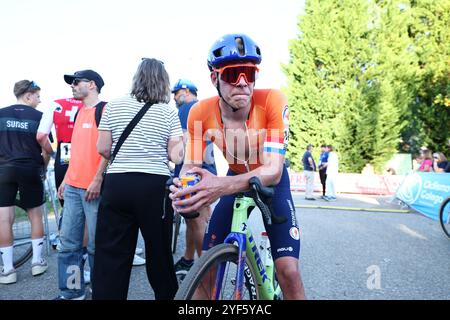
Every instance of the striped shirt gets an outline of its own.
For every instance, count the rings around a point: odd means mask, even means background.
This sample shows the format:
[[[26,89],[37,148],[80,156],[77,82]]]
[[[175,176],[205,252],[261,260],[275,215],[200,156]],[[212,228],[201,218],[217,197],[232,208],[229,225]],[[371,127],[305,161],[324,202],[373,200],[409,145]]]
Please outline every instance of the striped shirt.
[[[161,103],[152,105],[124,142],[114,160],[113,164],[107,168],[107,173],[139,172],[152,174],[165,175],[169,176],[170,172],[168,166],[168,140],[172,137],[183,136],[183,134],[176,109],[164,103]],[[107,131],[111,131],[112,135],[112,144],[111,155],[113,152],[116,144],[124,130],[145,103],[138,102],[130,96],[126,96],[121,98],[115,99],[107,104],[99,126],[99,130]]]

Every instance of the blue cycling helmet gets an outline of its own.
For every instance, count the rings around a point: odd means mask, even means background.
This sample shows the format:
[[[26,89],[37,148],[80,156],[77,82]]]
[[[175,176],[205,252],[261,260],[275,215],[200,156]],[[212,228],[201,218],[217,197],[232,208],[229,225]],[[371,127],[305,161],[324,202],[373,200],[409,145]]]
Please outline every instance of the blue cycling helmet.
[[[174,93],[181,89],[189,89],[192,93],[196,95],[197,93],[197,88],[190,80],[184,79],[179,79],[174,86],[171,92]]]
[[[213,44],[209,51],[207,62],[211,72],[215,68],[220,68],[231,63],[249,63],[260,64],[261,60],[261,52],[259,47],[251,38],[244,34],[227,34],[222,37]]]

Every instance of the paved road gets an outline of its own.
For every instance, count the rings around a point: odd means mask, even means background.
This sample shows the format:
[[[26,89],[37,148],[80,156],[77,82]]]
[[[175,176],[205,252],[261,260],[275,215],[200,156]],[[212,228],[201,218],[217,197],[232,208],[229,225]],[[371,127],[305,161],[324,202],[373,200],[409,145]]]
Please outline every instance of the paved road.
[[[339,200],[330,204],[322,200],[306,201],[303,194],[295,194],[294,198],[301,226],[301,238],[302,244],[300,264],[308,299],[450,299],[450,254],[450,240],[445,237],[438,223],[419,214],[391,212],[402,208],[388,197],[352,195],[340,195]],[[56,254],[52,253],[49,258],[50,268],[43,276],[32,278],[29,263],[19,269],[18,282],[12,285],[0,285],[0,299],[51,299],[57,295]],[[134,267],[131,278],[129,299],[154,299],[153,293],[146,278],[145,267]],[[255,235],[259,234],[262,228],[260,217],[254,213],[251,218]],[[175,260],[179,258],[184,243],[180,241]],[[366,211],[352,210],[348,208],[356,209],[361,208]],[[332,209],[323,208],[331,205]]]

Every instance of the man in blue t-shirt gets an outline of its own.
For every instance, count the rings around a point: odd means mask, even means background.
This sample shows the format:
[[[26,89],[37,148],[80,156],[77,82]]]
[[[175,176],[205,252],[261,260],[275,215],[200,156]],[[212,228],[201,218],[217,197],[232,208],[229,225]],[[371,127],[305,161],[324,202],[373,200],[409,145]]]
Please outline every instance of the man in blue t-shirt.
[[[313,145],[312,144],[308,144],[307,148],[304,154],[302,159],[306,181],[305,192],[305,199],[308,200],[316,200],[313,196],[314,182],[314,174],[316,170],[316,165],[314,160],[312,156]]]
[[[175,268],[178,278],[182,280],[193,265],[195,250],[200,257],[202,251],[203,237],[207,222],[211,214],[211,207],[207,206],[199,212],[200,216],[192,219],[186,219],[186,246],[184,256],[175,264]],[[197,88],[190,80],[184,79],[179,79],[174,86],[172,90],[176,104],[178,108],[178,113],[184,135],[184,140],[186,144],[187,123],[189,112],[194,104],[197,102]],[[206,169],[212,173],[217,175],[213,151],[213,142],[207,141],[205,161],[202,165],[202,168]],[[183,164],[175,165],[174,177],[178,177]]]

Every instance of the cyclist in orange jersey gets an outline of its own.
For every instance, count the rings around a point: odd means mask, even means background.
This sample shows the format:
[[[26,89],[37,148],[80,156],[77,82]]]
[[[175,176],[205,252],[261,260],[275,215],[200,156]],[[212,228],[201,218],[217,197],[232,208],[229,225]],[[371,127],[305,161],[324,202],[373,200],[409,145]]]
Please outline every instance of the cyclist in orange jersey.
[[[200,101],[190,111],[188,121],[188,139],[184,164],[180,176],[188,172],[199,174],[202,180],[195,186],[180,190],[181,185],[178,179],[174,179],[174,184],[171,188],[173,205],[180,214],[189,215],[221,198],[212,215],[204,237],[203,250],[207,250],[212,247],[223,242],[231,227],[231,214],[236,193],[249,190],[248,180],[256,175],[264,185],[274,186],[275,190],[272,205],[277,215],[285,216],[287,221],[281,224],[266,225],[278,278],[285,299],[305,299],[305,294],[299,268],[300,235],[290,188],[289,178],[285,165],[285,153],[288,141],[289,123],[289,114],[287,100],[280,91],[272,89],[259,90],[254,88],[261,59],[260,47],[250,38],[243,34],[230,34],[222,37],[214,43],[209,52],[208,63],[212,83],[217,88],[218,96]],[[205,155],[205,148],[209,141],[215,143],[223,153],[228,162],[230,169],[226,177],[218,177],[201,168]],[[186,194],[193,194],[186,199],[181,200]]]

